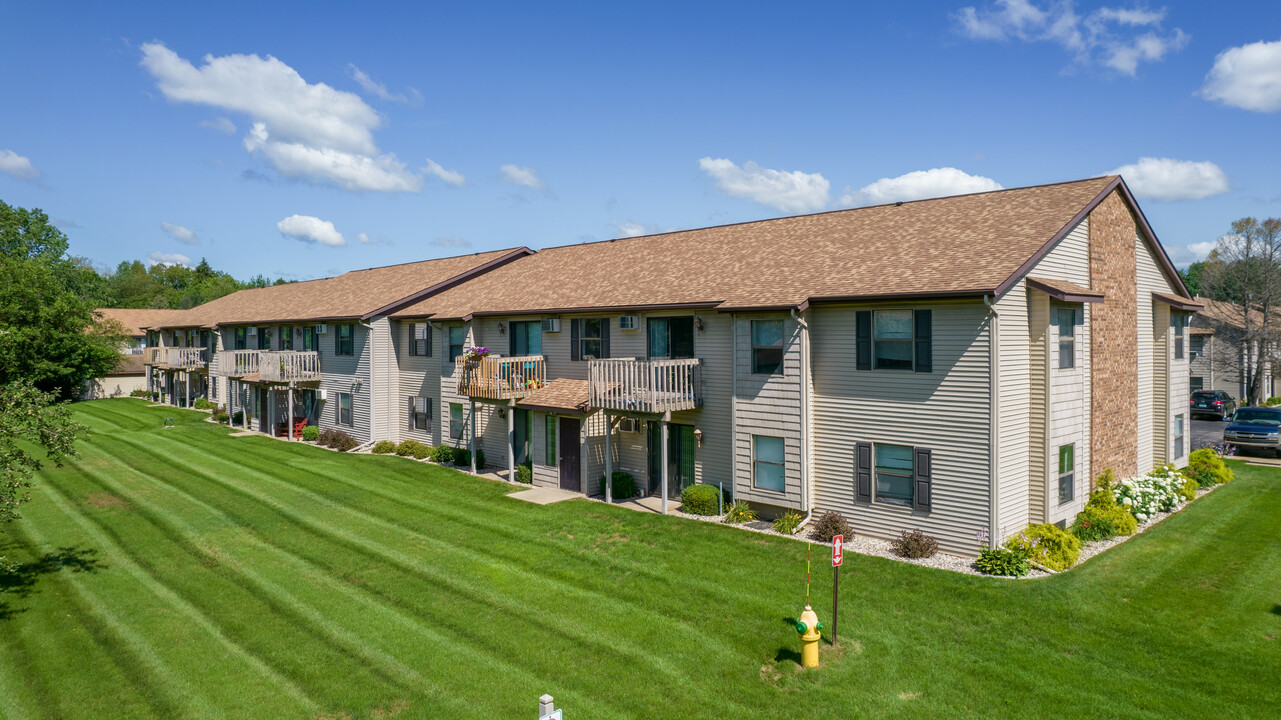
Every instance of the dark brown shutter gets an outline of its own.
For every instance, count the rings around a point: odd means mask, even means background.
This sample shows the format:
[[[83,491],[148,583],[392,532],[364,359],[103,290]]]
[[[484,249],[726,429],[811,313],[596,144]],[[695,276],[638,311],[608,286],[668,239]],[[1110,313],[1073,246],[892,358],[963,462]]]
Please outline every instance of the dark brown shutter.
[[[432,325],[429,323],[425,325],[426,330],[425,333],[425,350],[424,355],[429,357],[433,355],[433,350],[434,334]]]
[[[342,351],[341,338],[341,325],[335,324],[333,327],[333,333],[335,340],[334,351],[336,355],[341,355]]]
[[[610,358],[610,334],[611,318],[603,318],[600,323],[601,331],[601,358]]]
[[[913,509],[930,511],[932,502],[932,450],[923,448],[914,448],[914,468]]]
[[[513,357],[517,356],[516,323],[514,322],[509,322],[508,325],[507,332],[509,339],[509,356]]]
[[[408,396],[408,424],[407,428],[411,431],[415,429],[415,400],[414,396]]]
[[[571,319],[570,325],[571,327],[571,361],[577,361],[581,359],[580,342],[580,319]]]
[[[426,417],[427,415],[426,431],[431,432],[433,428],[433,403],[430,398],[424,398],[428,401],[425,403]]]
[[[873,448],[871,443],[860,442],[855,445],[855,488],[856,500],[870,502],[872,498],[872,454]]]
[[[408,354],[411,356],[416,356],[417,354],[416,323],[409,323],[408,326],[409,350]]]
[[[872,370],[872,311],[856,311],[856,370]]]
[[[932,310],[915,310],[915,343],[915,372],[932,372]]]

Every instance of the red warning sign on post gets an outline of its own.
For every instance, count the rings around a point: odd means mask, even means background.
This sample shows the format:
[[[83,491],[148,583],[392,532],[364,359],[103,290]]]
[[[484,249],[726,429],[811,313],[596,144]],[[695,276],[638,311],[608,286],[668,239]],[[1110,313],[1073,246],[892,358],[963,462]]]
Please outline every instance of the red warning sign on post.
[[[833,568],[842,565],[843,555],[843,535],[834,535],[832,543],[832,562]]]

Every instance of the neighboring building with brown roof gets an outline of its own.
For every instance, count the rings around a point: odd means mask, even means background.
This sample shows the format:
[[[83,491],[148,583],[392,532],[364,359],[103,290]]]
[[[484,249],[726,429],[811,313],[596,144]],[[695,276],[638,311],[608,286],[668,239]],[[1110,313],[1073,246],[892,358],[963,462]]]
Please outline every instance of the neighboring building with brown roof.
[[[1247,339],[1245,312],[1242,305],[1205,298],[1197,298],[1205,307],[1193,315],[1191,322],[1190,350],[1192,355],[1190,384],[1193,390],[1202,388],[1225,391],[1243,405],[1248,404],[1250,378],[1257,372],[1260,348],[1263,353],[1263,372],[1261,392],[1264,399],[1275,396],[1278,383],[1277,373],[1281,366],[1277,361],[1278,350],[1275,338],[1281,338],[1281,318],[1274,316],[1269,319],[1269,331],[1261,332],[1264,323],[1262,311],[1256,308],[1250,310],[1250,332]]]
[[[130,338],[127,345],[122,351],[134,354],[141,354],[146,345],[146,329],[181,315],[187,311],[171,309],[100,308],[94,311],[100,318],[117,321],[124,327],[126,335]]]
[[[122,356],[116,368],[106,376],[94,379],[86,385],[83,395],[83,399],[94,399],[127,396],[136,390],[146,389],[146,370],[143,360],[143,354],[147,346],[147,334],[145,328],[153,323],[162,322],[183,312],[179,310],[156,309],[100,308],[94,311],[99,319],[118,321],[124,328],[126,340],[120,349]]]

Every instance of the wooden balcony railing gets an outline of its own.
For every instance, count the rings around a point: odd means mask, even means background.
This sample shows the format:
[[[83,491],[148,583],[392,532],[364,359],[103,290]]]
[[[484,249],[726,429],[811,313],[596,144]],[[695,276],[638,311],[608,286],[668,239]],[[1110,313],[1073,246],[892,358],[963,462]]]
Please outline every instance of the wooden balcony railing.
[[[167,348],[167,365],[169,369],[179,369],[183,370],[204,369],[207,365],[207,352],[205,348],[188,348]]]
[[[219,376],[241,378],[259,371],[259,356],[262,351],[254,349],[255,350],[228,350],[218,351],[215,374]]]
[[[265,382],[298,382],[317,381],[321,378],[319,353],[314,351],[262,351],[259,362],[260,379]]]
[[[594,408],[630,412],[655,414],[694,409],[702,406],[702,360],[697,358],[650,360],[618,359],[590,360],[589,365],[589,403]]]
[[[164,364],[167,359],[167,355],[165,354],[166,348],[158,347],[153,347],[144,349],[144,365],[159,366]]]
[[[464,355],[456,359],[457,392],[462,395],[475,398],[501,400],[525,397],[544,385],[546,380],[546,364],[542,355],[503,357],[489,356],[473,360]]]

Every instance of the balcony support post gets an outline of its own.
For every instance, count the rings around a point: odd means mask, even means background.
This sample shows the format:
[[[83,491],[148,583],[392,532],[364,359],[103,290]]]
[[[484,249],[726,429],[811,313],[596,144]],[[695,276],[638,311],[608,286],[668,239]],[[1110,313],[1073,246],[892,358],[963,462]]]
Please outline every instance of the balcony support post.
[[[606,504],[612,503],[612,437],[613,423],[611,414],[607,411],[604,414],[606,428],[605,441],[605,464],[604,493]]]
[[[516,482],[515,473],[514,446],[515,436],[514,432],[515,426],[515,407],[514,402],[509,402],[507,409],[507,440],[508,468],[509,472],[508,479],[509,484]]]
[[[267,424],[267,430],[269,435],[274,437],[275,425],[275,409],[276,392],[274,386],[269,386],[268,391]]]
[[[661,449],[661,513],[665,516],[667,513],[669,474],[668,468],[669,458],[668,441],[669,433],[669,425],[665,416],[660,422],[661,431],[660,435]]]
[[[184,407],[190,408],[192,406],[191,397],[191,375],[190,371],[184,371],[186,389],[185,390]]]
[[[244,430],[249,431],[249,409],[251,402],[250,394],[252,391],[253,386],[245,385],[245,403],[242,409],[242,417]]]
[[[469,429],[469,438],[470,470],[472,474],[477,474],[476,441],[476,404],[474,399],[470,401],[470,418],[467,424]]]
[[[287,388],[287,402],[286,439],[290,442],[294,441],[293,433],[295,421],[294,419],[293,386],[292,381]]]

